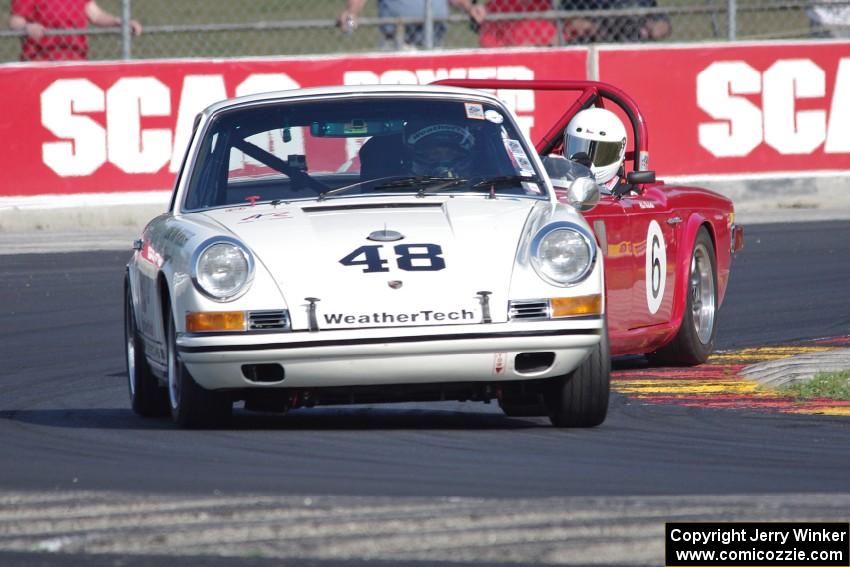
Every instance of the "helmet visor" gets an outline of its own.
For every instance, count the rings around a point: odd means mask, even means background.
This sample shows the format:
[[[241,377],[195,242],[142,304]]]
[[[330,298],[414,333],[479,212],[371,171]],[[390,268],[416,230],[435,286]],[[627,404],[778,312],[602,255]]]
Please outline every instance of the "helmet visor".
[[[584,153],[587,157],[592,165],[598,167],[603,167],[608,166],[620,161],[623,147],[624,141],[615,142],[609,141],[599,141],[567,135],[566,146],[564,154],[571,159],[578,154]]]

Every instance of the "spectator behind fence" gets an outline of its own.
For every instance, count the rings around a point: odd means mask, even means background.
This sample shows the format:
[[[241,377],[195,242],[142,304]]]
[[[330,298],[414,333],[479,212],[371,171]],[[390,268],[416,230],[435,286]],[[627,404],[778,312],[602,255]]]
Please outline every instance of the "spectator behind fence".
[[[45,35],[45,29],[84,29],[88,22],[100,27],[113,27],[121,25],[122,19],[104,10],[93,0],[12,0],[9,19],[9,28],[26,31],[26,35],[22,40],[21,61],[30,61],[85,60],[88,54],[88,42],[86,35]],[[141,26],[137,20],[130,20],[130,27],[135,35],[141,34]]]
[[[479,25],[479,42],[482,47],[522,46],[548,46],[556,43],[557,31],[554,21],[545,19],[529,17],[515,20],[485,21]],[[486,4],[486,14],[511,13],[520,13],[552,10],[552,0],[489,0]]]
[[[425,2],[421,0],[378,0],[378,17],[383,18],[410,18],[425,19]],[[433,18],[438,19],[447,18],[449,11],[449,4],[462,10],[476,22],[480,22],[484,19],[486,11],[483,5],[474,3],[470,0],[432,0]],[[338,19],[339,25],[343,31],[350,32],[357,28],[359,15],[368,0],[347,0],[346,8],[341,12]],[[423,24],[405,24],[403,31],[403,43],[402,48],[420,48],[425,46],[425,32]],[[396,49],[396,26],[392,24],[380,25],[381,39],[381,49]],[[446,29],[444,22],[435,22],[433,33],[434,46],[439,46]]]
[[[666,38],[672,32],[669,17],[665,14],[652,14],[650,15],[618,16],[570,19],[564,27],[565,40],[570,43],[618,42],[632,42],[655,41]],[[562,0],[562,10],[594,10],[656,8],[657,0]]]
[[[811,26],[811,35],[814,37],[827,38],[831,37],[836,38],[850,38],[850,6],[846,5],[840,6],[823,5],[837,3],[845,0],[822,0],[816,5],[812,6],[807,9],[807,14],[810,20]]]

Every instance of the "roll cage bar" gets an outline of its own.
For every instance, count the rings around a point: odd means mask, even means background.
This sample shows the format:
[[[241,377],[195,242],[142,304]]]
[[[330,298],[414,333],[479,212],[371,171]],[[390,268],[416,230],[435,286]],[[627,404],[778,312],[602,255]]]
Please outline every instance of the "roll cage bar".
[[[443,79],[432,84],[477,89],[521,89],[525,90],[579,92],[578,98],[561,116],[558,120],[534,146],[539,155],[549,154],[562,143],[563,133],[571,118],[579,111],[594,106],[604,106],[603,101],[608,100],[618,106],[630,120],[634,144],[634,151],[628,152],[626,157],[632,161],[633,172],[649,172],[648,165],[648,130],[645,121],[634,99],[620,89],[609,84],[597,81],[575,80],[507,80],[485,79]]]

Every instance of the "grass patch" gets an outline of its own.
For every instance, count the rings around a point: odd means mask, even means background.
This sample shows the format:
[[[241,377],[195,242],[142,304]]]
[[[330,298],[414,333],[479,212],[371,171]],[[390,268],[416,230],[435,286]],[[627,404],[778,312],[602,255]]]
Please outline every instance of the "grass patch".
[[[799,400],[805,400],[819,398],[827,398],[835,400],[850,400],[850,370],[846,371],[825,373],[819,373],[811,380],[781,387],[779,390],[783,394],[792,396]]]

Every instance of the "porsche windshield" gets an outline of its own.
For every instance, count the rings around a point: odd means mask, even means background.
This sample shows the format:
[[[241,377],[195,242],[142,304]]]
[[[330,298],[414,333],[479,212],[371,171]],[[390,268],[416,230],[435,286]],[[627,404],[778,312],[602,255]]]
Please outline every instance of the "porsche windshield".
[[[547,193],[529,154],[533,149],[527,147],[512,122],[498,106],[465,100],[394,96],[292,102],[242,108],[219,114],[207,129],[197,155],[184,202],[186,211],[254,202],[331,199],[355,196],[458,194],[476,194],[488,197],[506,196],[544,199]]]

